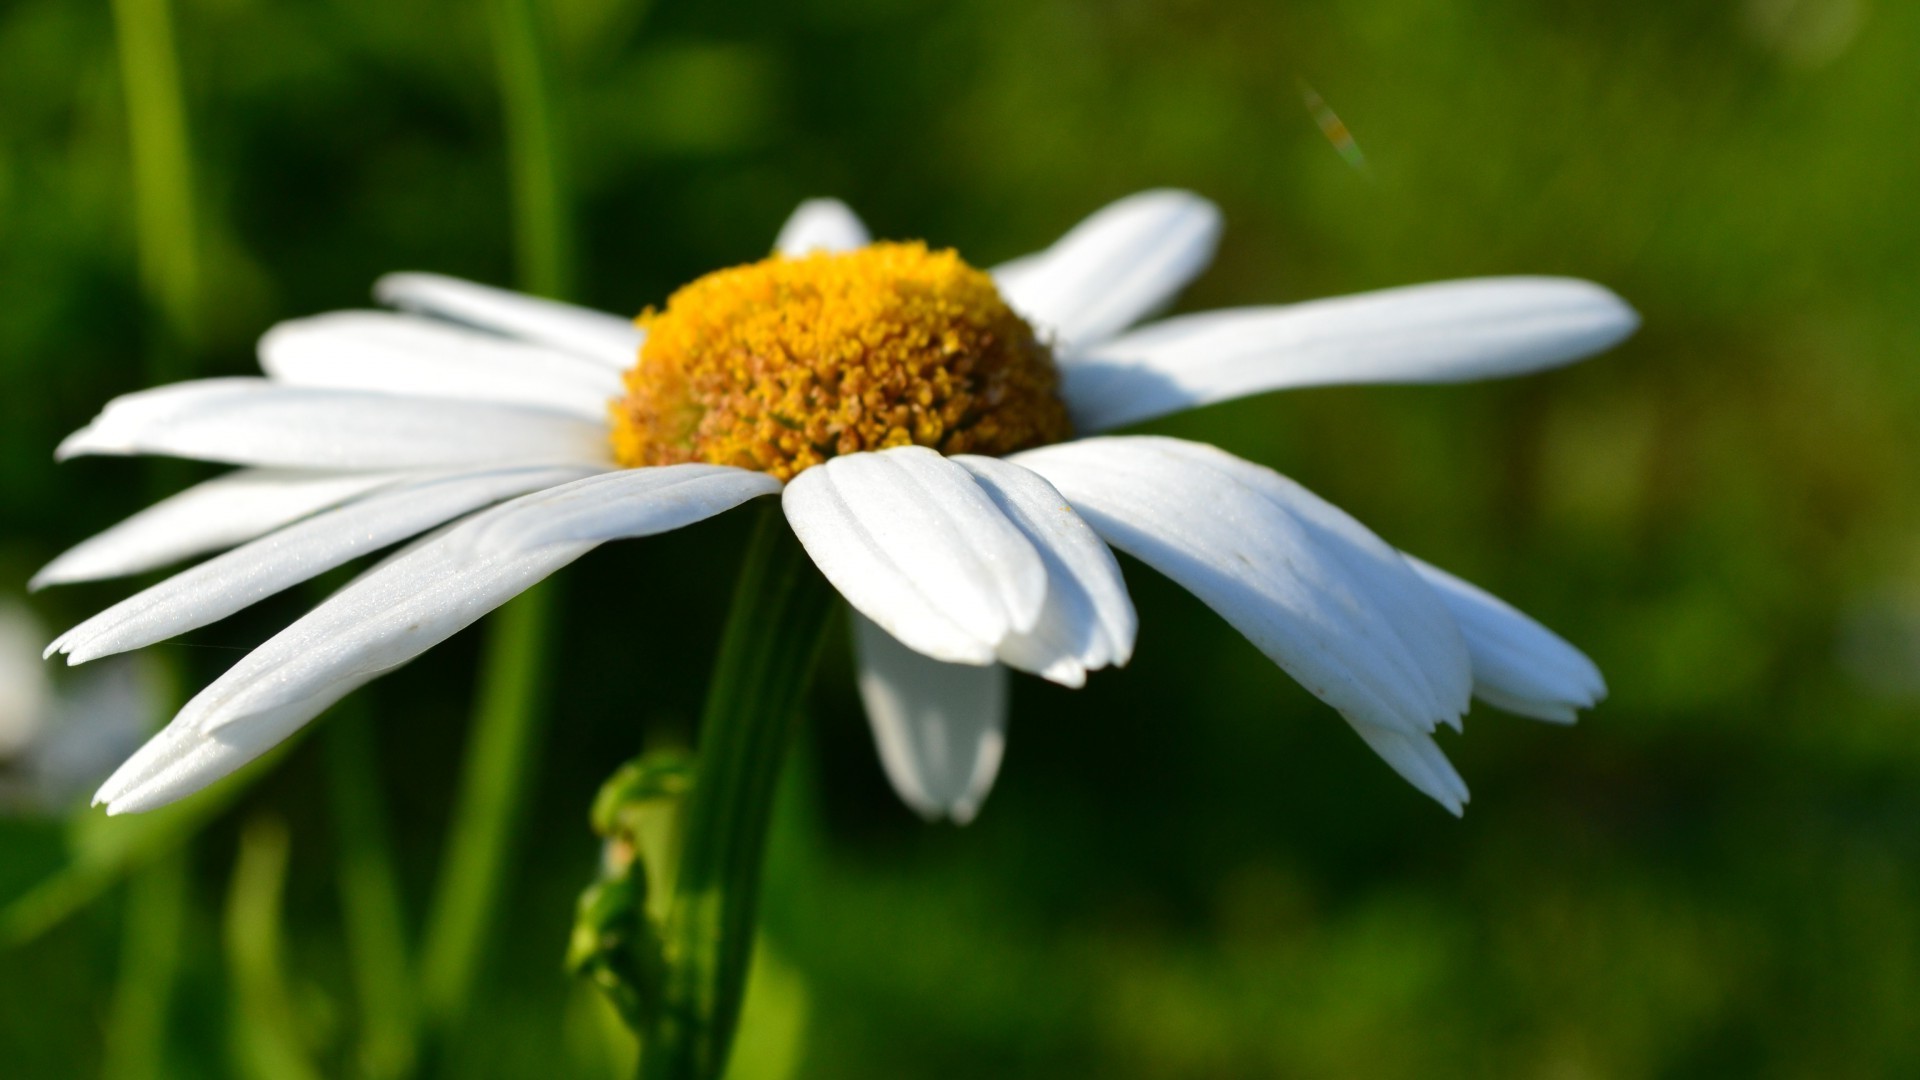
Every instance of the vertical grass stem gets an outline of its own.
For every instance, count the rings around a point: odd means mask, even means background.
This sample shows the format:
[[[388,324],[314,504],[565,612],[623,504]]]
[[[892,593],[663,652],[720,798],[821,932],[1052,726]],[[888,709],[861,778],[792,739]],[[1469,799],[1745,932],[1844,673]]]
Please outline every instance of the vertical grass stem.
[[[537,751],[537,730],[552,605],[552,585],[539,586],[506,605],[491,618],[483,654],[473,728],[448,848],[431,909],[421,969],[424,1021],[436,1041],[443,1041],[463,1018],[485,954],[486,941],[500,904]],[[530,293],[563,298],[571,289],[572,242],[543,9],[536,0],[494,0],[488,5],[500,83],[512,201],[519,284]]]

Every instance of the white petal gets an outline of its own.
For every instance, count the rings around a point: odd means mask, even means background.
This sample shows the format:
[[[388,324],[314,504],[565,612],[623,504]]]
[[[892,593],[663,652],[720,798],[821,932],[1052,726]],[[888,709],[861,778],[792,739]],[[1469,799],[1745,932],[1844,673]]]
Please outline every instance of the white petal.
[[[817,198],[802,202],[782,227],[776,240],[775,250],[786,256],[801,256],[813,251],[834,252],[850,251],[868,245],[871,241],[868,230],[856,214],[844,203],[837,199]]]
[[[168,726],[108,780],[95,797],[114,813],[149,809],[183,797],[228,774],[283,739],[353,689],[413,659],[612,536],[643,536],[675,529],[777,488],[779,482],[761,474],[698,465],[610,473],[529,495],[483,513],[407,549],[341,589],[312,612],[252,652],[187,704]],[[494,551],[472,539],[514,517],[545,515],[552,506],[571,504],[581,491],[592,491],[609,516],[592,523],[593,539],[562,539],[525,549]],[[675,470],[711,469],[706,478],[718,495],[707,502],[676,497],[658,506],[647,497],[652,489],[672,485]]]
[[[582,356],[621,371],[633,366],[644,335],[629,319],[591,309],[432,273],[409,272],[386,274],[375,283],[374,292],[381,303],[465,324]]]
[[[1434,799],[1456,816],[1462,816],[1470,794],[1464,782],[1433,738],[1425,734],[1413,734],[1376,727],[1368,724],[1354,723],[1353,727],[1366,743],[1401,776],[1423,793]]]
[[[1577,709],[1592,707],[1606,696],[1605,680],[1596,665],[1575,647],[1534,620],[1489,593],[1408,555],[1406,560],[1435,589],[1462,629],[1472,662],[1475,697],[1515,714],[1553,722],[1573,723]]]
[[[711,517],[753,497],[780,492],[781,483],[768,474],[725,466],[696,463],[618,471],[552,491],[539,502],[538,510],[492,516],[463,531],[458,539],[476,559],[491,559],[558,543],[599,542],[663,532]]]
[[[1153,190],[1120,199],[1083,220],[1047,250],[996,268],[993,274],[1007,303],[1057,342],[1070,348],[1104,340],[1167,305],[1212,259],[1221,228],[1220,211],[1210,202],[1187,191]]]
[[[803,472],[789,482],[782,498],[786,516],[814,562],[850,603],[901,641],[934,659],[969,664],[988,664],[1007,635],[1033,630],[1046,597],[1047,573],[1038,551],[961,466],[926,447],[906,446],[882,451],[839,456]]]
[[[558,410],[604,423],[610,401],[623,391],[619,374],[602,364],[571,354],[415,316],[381,312],[345,311],[288,321],[271,328],[258,344],[262,369],[277,381],[291,385],[509,403]]]
[[[1293,677],[1352,721],[1414,734],[1430,732],[1437,723],[1455,723],[1468,706],[1471,678],[1465,642],[1437,595],[1388,546],[1346,515],[1282,476],[1210,447],[1161,437],[1098,438],[1028,451],[1012,458],[1050,480],[1104,539],[1180,583],[1217,611]]]
[[[1007,669],[995,663],[982,666],[937,662],[904,645],[857,612],[852,617],[855,648],[859,666],[858,685],[884,770],[906,805],[931,821],[945,817],[964,825],[974,817],[994,781],[1003,754],[1007,695]]]
[[[1639,318],[1621,299],[1601,286],[1572,278],[1510,277],[1435,283],[1281,307],[1234,309],[1176,317],[1143,327],[1063,360],[1062,391],[1080,431],[1099,431],[1197,406],[1276,389],[1329,384],[1454,382],[1513,375],[1569,363],[1614,346],[1634,331]]]
[[[521,467],[435,478],[394,486],[338,508],[315,515],[193,567],[127,599],[71,629],[48,648],[48,654],[64,652],[72,665],[152,644],[221,619],[314,576],[500,500],[580,480],[584,467]]]
[[[374,489],[408,478],[410,474],[391,472],[340,473],[277,469],[243,469],[209,480],[160,501],[66,551],[37,573],[28,588],[130,575],[240,543]]]
[[[1047,570],[1047,596],[1038,622],[1032,631],[1009,635],[996,652],[1004,663],[1074,688],[1083,684],[1086,672],[1110,665],[1123,666],[1131,658],[1138,620],[1115,557],[1054,487],[1034,472],[1015,464],[992,458],[964,455],[955,457],[1038,550]]]
[[[91,424],[68,437],[55,452],[58,460],[86,454],[159,454],[236,464],[341,469],[453,468],[499,464],[554,463],[612,464],[605,425],[549,411],[498,404],[283,386],[265,379],[229,378],[172,384],[115,398]]]

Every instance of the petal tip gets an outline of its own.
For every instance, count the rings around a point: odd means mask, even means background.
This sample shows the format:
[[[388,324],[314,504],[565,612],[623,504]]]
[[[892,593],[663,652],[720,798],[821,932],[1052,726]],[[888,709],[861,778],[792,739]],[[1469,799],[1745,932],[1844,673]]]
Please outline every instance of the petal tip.
[[[62,649],[66,656],[67,666],[75,667],[112,654],[117,650],[89,643],[76,646],[63,644]]]
[[[102,452],[101,447],[94,444],[95,428],[92,424],[67,435],[55,448],[52,459],[57,463],[62,463],[76,457]]]
[[[374,282],[371,290],[373,298],[379,303],[392,307],[402,307],[405,294],[409,291],[409,286],[417,283],[428,275],[412,271],[395,271],[380,275]]]
[[[1605,343],[1601,348],[1610,348],[1624,341],[1638,331],[1644,322],[1641,314],[1623,298],[1611,290],[1597,284],[1593,286],[1603,296],[1606,308],[1602,321],[1605,327],[1603,335]]]

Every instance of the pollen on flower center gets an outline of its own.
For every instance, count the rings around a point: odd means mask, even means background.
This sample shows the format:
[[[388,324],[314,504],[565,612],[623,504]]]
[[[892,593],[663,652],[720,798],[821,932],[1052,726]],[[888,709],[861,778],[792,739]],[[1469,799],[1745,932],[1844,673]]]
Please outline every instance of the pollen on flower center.
[[[947,453],[1003,454],[1068,438],[1071,432],[1049,349],[1000,296],[991,278],[948,250],[934,251],[917,243],[877,243],[851,252],[770,259],[706,275],[673,293],[663,311],[650,309],[637,320],[647,334],[636,365],[625,374],[626,396],[611,405],[613,449],[623,466],[644,466],[700,461],[765,471],[784,480],[835,455],[917,443]]]

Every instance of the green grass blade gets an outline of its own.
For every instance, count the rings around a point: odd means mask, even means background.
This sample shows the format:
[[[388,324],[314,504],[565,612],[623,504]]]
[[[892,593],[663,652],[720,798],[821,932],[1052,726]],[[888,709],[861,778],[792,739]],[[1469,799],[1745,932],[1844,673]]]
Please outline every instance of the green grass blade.
[[[490,928],[503,899],[505,867],[509,864],[537,749],[537,726],[552,602],[551,584],[537,587],[501,608],[490,621],[472,735],[448,850],[431,908],[421,969],[423,1019],[437,1047],[462,1020],[478,974]],[[513,198],[514,237],[521,287],[540,295],[563,296],[568,292],[572,245],[542,9],[532,0],[497,0],[489,6],[499,71]]]
[[[103,1049],[102,1076],[107,1080],[157,1080],[166,1075],[165,1061],[166,1033],[179,969],[189,890],[188,864],[184,853],[172,852],[134,876],[127,891],[122,961]]]
[[[403,903],[377,770],[377,753],[366,709],[345,702],[325,733],[331,799],[336,830],[338,887],[344,916],[346,943],[360,1014],[360,1064],[366,1076],[375,1080],[409,1076],[417,1059],[416,992],[408,949]]]

